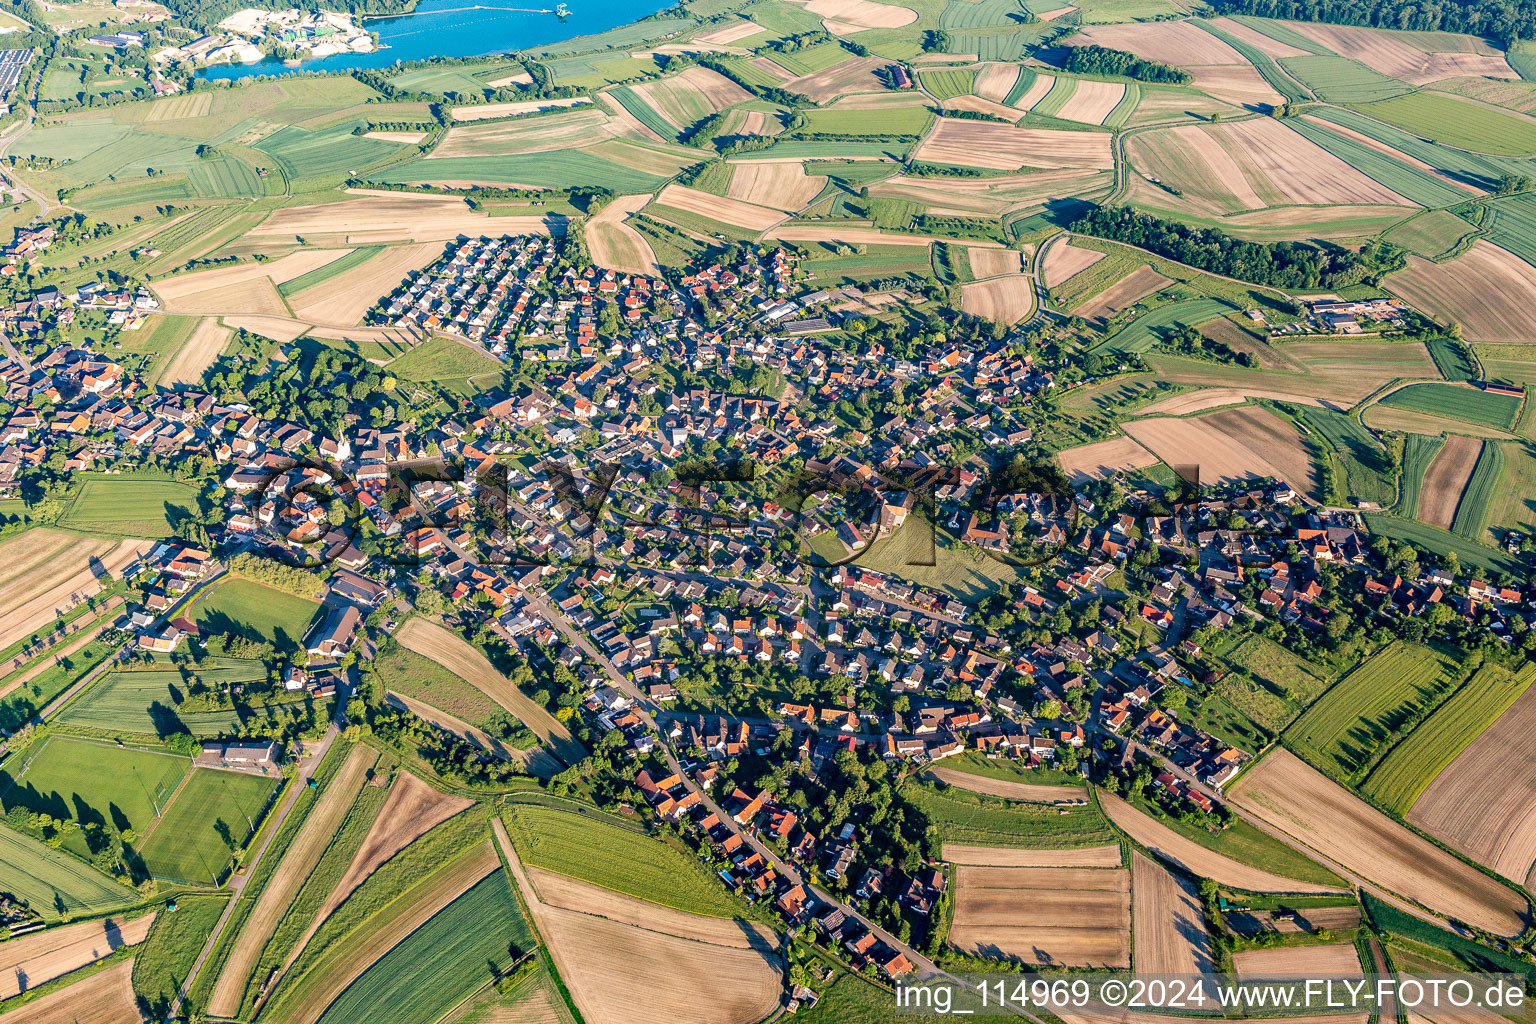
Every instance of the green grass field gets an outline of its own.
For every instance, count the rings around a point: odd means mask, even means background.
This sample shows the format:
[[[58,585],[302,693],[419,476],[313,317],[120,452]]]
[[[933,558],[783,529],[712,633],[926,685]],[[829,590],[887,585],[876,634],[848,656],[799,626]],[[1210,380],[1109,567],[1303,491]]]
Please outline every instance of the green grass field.
[[[136,475],[120,476],[92,473],[78,473],[75,479],[84,480],[78,493],[60,522],[62,526],[87,532],[160,539],[173,533],[173,523],[192,515],[197,507],[197,490],[190,485],[171,480]]]
[[[1426,258],[1435,259],[1458,248],[1462,240],[1475,233],[1477,228],[1447,210],[1431,210],[1392,228],[1384,237],[1390,242]]]
[[[770,52],[766,54],[776,63],[798,76],[809,75],[855,58],[836,41],[829,41],[801,49],[788,52]]]
[[[224,894],[188,893],[175,897],[176,911],[162,907],[144,943],[135,950],[132,983],[135,995],[145,1003],[157,1018],[165,1017],[182,984],[186,980],[230,897]]]
[[[1424,552],[1443,554],[1454,551],[1464,566],[1506,573],[1519,577],[1530,573],[1530,567],[1519,558],[1465,539],[1447,530],[1393,516],[1367,513],[1364,517],[1370,531],[1397,541],[1405,542]]]
[[[678,130],[645,101],[644,97],[629,86],[619,86],[608,93],[640,122],[663,139],[672,140],[678,136]]]
[[[1414,134],[1376,120],[1353,110],[1334,107],[1320,107],[1310,110],[1309,114],[1348,128],[1395,149],[1461,181],[1492,191],[1502,173],[1528,173],[1530,165],[1527,161],[1492,155],[1473,153],[1428,141]],[[1460,193],[1458,199],[1434,205],[1448,206],[1467,201],[1466,193]]]
[[[146,868],[156,877],[196,884],[214,884],[221,879],[233,853],[243,845],[259,823],[278,781],[273,778],[211,768],[195,768],[141,849]]]
[[[1216,686],[1217,692],[1242,713],[1273,735],[1281,731],[1328,687],[1329,677],[1325,670],[1262,637],[1250,636],[1229,651],[1217,654],[1230,670]]]
[[[1507,430],[1514,428],[1521,406],[1521,400],[1510,396],[1486,392],[1476,388],[1437,383],[1423,383],[1410,385],[1392,393],[1381,400],[1383,405],[1457,419],[1476,424]]]
[[[1360,790],[1376,803],[1404,817],[1431,781],[1525,692],[1536,677],[1536,665],[1527,664],[1515,675],[1496,665],[1484,665],[1471,679],[1386,755],[1367,778]]]
[[[240,578],[230,578],[198,596],[190,614],[206,636],[235,635],[257,640],[273,641],[282,649],[295,647],[302,641],[320,607],[318,602],[270,588],[254,581]]]
[[[1489,526],[1498,530],[1515,530],[1528,533],[1536,532],[1536,448],[1529,443],[1515,442],[1489,442],[1498,444],[1503,453],[1503,475],[1489,505],[1487,516]]]
[[[384,182],[449,181],[471,181],[494,185],[518,183],[542,187],[561,188],[583,184],[598,185],[622,192],[651,191],[662,183],[661,177],[576,149],[512,155],[457,157],[410,161],[371,176],[373,180]]]
[[[383,251],[384,246],[362,246],[321,267],[276,285],[279,294],[286,298],[304,290],[313,287],[358,267]]]
[[[1451,381],[1462,382],[1478,379],[1479,375],[1475,366],[1462,345],[1450,338],[1435,338],[1426,343],[1426,348],[1434,361],[1442,376]]]
[[[1409,92],[1410,86],[1379,73],[1359,62],[1336,55],[1307,55],[1283,58],[1278,62],[1289,72],[1323,99],[1337,103],[1362,104],[1382,100]]]
[[[60,725],[116,733],[133,733],[165,737],[182,731],[197,736],[213,736],[240,731],[243,715],[238,709],[181,714],[175,709],[198,678],[211,686],[265,680],[269,670],[260,662],[226,658],[204,663],[185,673],[163,661],[158,668],[113,671],[70,702],[58,715]]]
[[[1536,385],[1536,344],[1475,344],[1473,349],[1484,369],[1485,376],[1489,379],[1520,385]]]
[[[953,68],[941,68],[919,72],[919,79],[926,90],[942,101],[972,93],[977,72],[973,69]]]
[[[1408,519],[1416,518],[1424,477],[1434,459],[1444,444],[1443,437],[1409,434],[1405,439],[1402,467],[1402,502],[1399,512]]]
[[[1346,470],[1350,496],[1357,502],[1372,502],[1384,507],[1392,504],[1397,495],[1395,475],[1387,459],[1386,451],[1366,429],[1350,415],[1314,406],[1290,406],[1291,411],[1318,437],[1322,438]]]
[[[804,131],[811,133],[880,136],[889,135],[915,135],[923,133],[933,121],[933,115],[923,107],[908,106],[869,110],[810,110],[805,112],[806,124]]]
[[[535,805],[512,805],[503,810],[504,821],[521,857],[529,863],[652,902],[711,917],[732,918],[742,916],[744,908],[705,867],[681,848],[592,816]]]
[[[437,663],[406,649],[397,643],[388,643],[382,647],[369,666],[387,689],[412,697],[480,728],[488,728],[507,713],[481,691]]]
[[[140,899],[137,892],[124,886],[76,859],[0,825],[0,878],[4,879],[5,890],[25,902],[47,922],[56,922],[66,915],[99,914],[136,903]]]
[[[1431,710],[1445,698],[1456,679],[1457,665],[1451,658],[1418,644],[1395,643],[1350,672],[1308,709],[1285,734],[1285,743],[1314,765],[1339,780],[1354,781],[1362,776],[1391,745],[1414,713]]]
[[[490,373],[499,373],[503,367],[497,360],[450,338],[438,337],[412,349],[389,364],[389,371],[402,381],[427,382],[460,379]]]
[[[1513,252],[1529,263],[1536,264],[1536,196],[1527,193],[1499,199],[1485,204],[1489,214],[1484,228],[1489,238],[1497,244]]]
[[[320,130],[312,131],[289,124],[256,143],[254,147],[272,158],[281,165],[289,178],[304,188],[314,188],[325,182],[359,176],[369,168],[414,149],[407,145],[352,135],[352,130],[359,122],[348,122]]]
[[[1201,298],[1172,302],[1148,311],[1102,341],[1098,347],[1114,352],[1144,352],[1155,346],[1162,336],[1176,328],[1201,326],[1233,310],[1223,299]]]
[[[1078,80],[1067,76],[1057,76],[1048,92],[1032,107],[1030,113],[1042,116],[1056,116],[1074,96],[1078,85]]]
[[[937,828],[942,842],[1007,847],[1054,849],[1102,845],[1116,841],[1116,836],[1095,806],[1066,808],[1014,802],[948,787],[941,790],[929,785],[910,780],[901,788],[904,798],[925,815],[930,825]]]
[[[538,944],[522,913],[505,873],[497,870],[443,909],[367,969],[324,1011],[319,1024],[385,1024],[392,1021],[437,1021],[469,995],[492,980]]]
[[[1436,93],[1420,91],[1358,106],[1361,112],[1432,141],[1458,148],[1504,156],[1528,156],[1536,152],[1536,122],[1483,105]]]
[[[260,197],[265,194],[266,187],[262,179],[250,165],[232,156],[226,156],[221,158],[198,160],[188,168],[188,180],[195,195],[201,198],[223,198]]]
[[[1490,509],[1504,473],[1504,455],[1502,446],[1496,442],[1485,442],[1477,462],[1457,505],[1451,528],[1453,532],[1472,541],[1480,542],[1489,524]]]
[[[190,766],[190,759],[178,755],[120,747],[114,745],[53,736],[47,737],[8,764],[0,774],[0,804],[7,813],[16,808],[52,815],[56,819],[71,819],[82,825],[96,823],[119,831],[132,830],[142,835],[154,822]],[[90,856],[83,831],[77,830],[66,835],[65,849],[84,857]]]

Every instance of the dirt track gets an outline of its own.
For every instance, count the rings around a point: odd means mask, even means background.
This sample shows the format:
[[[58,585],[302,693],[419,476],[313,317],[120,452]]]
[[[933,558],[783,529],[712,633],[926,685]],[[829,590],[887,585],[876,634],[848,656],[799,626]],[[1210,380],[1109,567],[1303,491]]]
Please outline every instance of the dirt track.
[[[209,999],[209,1013],[216,1016],[232,1016],[239,1012],[242,996],[260,955],[292,901],[329,844],[378,755],[372,748],[358,743],[349,753],[346,760],[318,800],[252,910],[225,964]]]

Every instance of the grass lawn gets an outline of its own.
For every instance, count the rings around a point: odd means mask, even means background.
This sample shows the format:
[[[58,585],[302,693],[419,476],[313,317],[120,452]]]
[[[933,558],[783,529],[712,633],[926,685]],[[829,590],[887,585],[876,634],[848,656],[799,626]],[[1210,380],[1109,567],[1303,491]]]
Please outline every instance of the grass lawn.
[[[318,602],[271,588],[251,580],[231,577],[199,596],[192,610],[192,618],[206,635],[236,635],[255,640],[272,640],[279,649],[294,648],[301,642],[321,606]]]
[[[519,853],[528,863],[676,909],[712,917],[733,918],[743,916],[746,910],[692,854],[642,833],[583,814],[534,805],[514,805],[503,810],[504,821]]]
[[[173,532],[172,524],[193,514],[197,507],[197,490],[193,487],[170,479],[133,475],[111,475],[95,473],[79,473],[75,478],[84,480],[80,490],[60,522],[61,526],[88,532],[150,538],[166,537]]]
[[[181,984],[185,981],[226,905],[229,896],[221,894],[188,893],[175,898],[176,911],[162,907],[144,943],[135,951],[132,983],[135,995],[146,1003],[156,1019],[165,1018]]]
[[[215,884],[221,879],[233,853],[242,846],[259,823],[263,812],[278,783],[276,779],[239,772],[197,767],[176,795],[162,819],[140,850],[147,868],[155,877],[192,883]]]
[[[1457,680],[1457,663],[1444,654],[1416,644],[1395,643],[1352,670],[1295,722],[1285,735],[1287,745],[1332,777],[1349,783],[1364,775],[1410,723],[1415,712],[1431,710],[1447,697]]]
[[[0,771],[0,803],[7,812],[19,807],[84,824],[95,823],[144,834],[158,816],[191,764],[188,758],[168,753],[121,748],[115,745],[54,736],[43,739]],[[75,830],[66,837],[65,848],[83,856],[90,856],[83,831]]]
[[[481,691],[434,661],[408,650],[392,640],[385,644],[369,666],[387,689],[415,698],[479,728],[496,731],[495,725],[508,714]]]

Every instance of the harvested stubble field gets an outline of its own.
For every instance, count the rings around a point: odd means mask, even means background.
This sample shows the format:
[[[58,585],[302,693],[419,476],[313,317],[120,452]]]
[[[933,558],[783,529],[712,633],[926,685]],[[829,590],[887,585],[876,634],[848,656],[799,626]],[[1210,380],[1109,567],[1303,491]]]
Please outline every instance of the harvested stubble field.
[[[1482,448],[1483,442],[1474,438],[1451,434],[1425,474],[1420,490],[1417,518],[1423,522],[1449,529],[1454,519],[1456,509]]]
[[[1524,928],[1529,908],[1526,899],[1402,826],[1313,769],[1284,748],[1276,748],[1239,779],[1230,795],[1237,805],[1352,871],[1433,910],[1503,936],[1517,935]],[[1497,777],[1485,773],[1477,777],[1479,786]]]
[[[1174,66],[1215,65],[1234,65],[1247,63],[1240,53],[1214,35],[1186,22],[1176,21],[1162,21],[1090,26],[1068,40],[1068,45],[1097,45],[1134,53],[1143,58]]]
[[[119,919],[93,921],[36,932],[0,945],[0,999],[7,999],[39,985],[108,956],[118,948],[136,945],[145,939],[156,915],[151,913],[129,921]]]
[[[1021,69],[1020,65],[994,62],[984,64],[978,72],[973,87],[974,95],[995,103],[1003,104],[1018,78]]]
[[[1145,468],[1157,464],[1159,459],[1129,437],[1118,437],[1105,441],[1093,443],[1057,452],[1057,461],[1074,485],[1099,480],[1114,474]]]
[[[980,775],[945,767],[930,768],[928,773],[946,784],[974,792],[1016,800],[1046,803],[1086,803],[1087,793],[1082,787],[1021,783]]]
[[[1167,278],[1147,264],[1141,264],[1128,274],[1098,292],[1083,299],[1077,307],[1069,310],[1075,315],[1088,319],[1108,320],[1118,313],[1135,305],[1150,295],[1173,283],[1171,279]],[[1069,280],[1066,285],[1070,288],[1075,283]],[[1085,273],[1094,273],[1094,267]]]
[[[995,277],[989,280],[970,283],[960,286],[961,309],[967,314],[1009,326],[1028,318],[1034,311],[1035,297],[1032,279],[1020,272],[1009,276]]]
[[[1491,342],[1524,342],[1536,335],[1536,276],[1531,275],[1531,266],[1512,253],[1479,238],[1465,254],[1442,264],[1409,256],[1407,269],[1387,276],[1383,286],[1444,322],[1461,324],[1467,340]]]
[[[1042,268],[1044,282],[1047,287],[1054,288],[1062,284],[1075,275],[1105,258],[1106,254],[1098,251],[1073,246],[1068,243],[1058,242],[1051,245],[1045,255]]]
[[[968,248],[966,253],[973,277],[983,279],[999,276],[1018,274],[1023,270],[1019,252],[1015,250],[974,246]]]
[[[233,332],[222,326],[216,318],[207,318],[200,322],[196,329],[166,367],[160,378],[160,383],[166,386],[197,383],[223,350]]]
[[[348,327],[357,325],[380,298],[389,294],[412,272],[428,266],[442,254],[442,246],[434,241],[420,244],[387,247],[361,264],[341,274],[289,294],[287,298],[297,317],[313,323]]]
[[[487,212],[472,210],[465,200],[456,197],[357,192],[354,199],[307,206],[288,207],[275,211],[249,234],[252,240],[289,242],[298,236],[313,244],[324,238],[340,244],[361,244],[406,241],[453,241],[461,235],[548,234],[559,223],[544,217],[491,217]]]
[[[549,99],[455,107],[452,112],[452,121],[461,123],[484,120],[516,117],[536,112],[578,106],[590,103],[589,98],[582,96],[559,99]]]
[[[659,916],[644,927],[626,921],[638,912],[630,899],[578,881],[563,879],[549,898],[584,908],[570,909],[544,900],[543,893],[523,865],[500,820],[492,820],[497,841],[567,989],[583,1017],[594,1024],[673,1024],[681,1019],[700,1024],[751,1024],[767,1016],[778,1003],[782,982],[768,949],[718,944],[713,938],[730,938],[739,944],[744,933],[733,921],[723,933],[720,922],[682,914]]]
[[[967,865],[957,867],[953,923],[948,934],[949,945],[972,955],[1010,959],[1029,964],[1065,966],[1122,967],[1130,966],[1130,872],[1118,868],[1050,867],[996,867]]]
[[[1078,81],[1076,87],[1071,96],[1054,115],[1062,119],[1100,126],[1125,97],[1126,89],[1124,84],[1083,79]]]
[[[31,552],[34,544],[44,544],[52,552],[46,561],[0,580],[0,649],[7,647],[55,621],[58,615],[98,593],[103,587],[103,580],[117,573],[152,547],[148,541],[125,540],[113,547],[109,541],[72,535],[68,545],[56,545],[58,534],[48,530],[45,537],[28,540],[36,531],[28,531],[0,548],[0,565],[7,551]]]
[[[886,87],[877,73],[890,62],[880,57],[853,57],[829,68],[799,77],[792,77],[782,86],[787,90],[804,94],[819,104],[842,95],[859,92],[884,92]]]
[[[1346,54],[1382,74],[1416,85],[1462,76],[1514,79],[1518,77],[1501,55],[1484,41],[1474,36],[1445,33],[1400,33],[1355,26],[1288,22],[1289,27],[1339,54]],[[1422,41],[1419,45],[1409,42],[1410,37]]]
[[[285,854],[247,919],[209,998],[209,1013],[219,1016],[231,1016],[239,1012],[242,996],[259,957],[298,891],[333,837],[377,756],[374,750],[360,744],[353,748],[314,806],[296,838]]]
[[[232,266],[177,275],[154,282],[153,286],[169,313],[218,315],[224,313],[282,314],[287,311],[276,289],[277,285],[320,269],[349,255],[351,249],[317,249],[300,249],[273,261],[264,263],[242,263]]]
[[[680,131],[707,116],[752,98],[751,94],[732,81],[707,68],[695,66],[686,69],[679,75],[633,86],[633,91],[668,122]]]
[[[827,180],[825,175],[806,175],[803,164],[791,162],[745,161],[730,165],[731,174],[727,192],[728,197],[759,206],[792,212],[802,209],[821,191]]]
[[[132,985],[133,959],[128,959],[76,983],[63,987],[5,1014],[8,1024],[133,1024],[141,1024],[142,1019]]]
[[[1099,807],[1111,821],[1134,840],[1162,858],[1193,875],[1211,878],[1220,883],[1255,892],[1314,893],[1332,893],[1341,891],[1334,887],[1284,877],[1237,861],[1201,846],[1112,794],[1099,792]]]
[[[1285,947],[1249,950],[1233,954],[1233,967],[1241,979],[1297,979],[1356,978],[1362,969],[1353,943],[1333,943],[1320,945]]]
[[[941,119],[916,151],[917,159],[928,162],[1002,170],[1014,170],[1025,167],[1044,169],[1077,168],[1107,168],[1113,165],[1110,133],[1082,131],[1059,131],[961,119]]]
[[[648,275],[659,274],[659,267],[655,253],[646,238],[624,221],[644,207],[652,198],[649,194],[615,197],[596,215],[587,222],[584,229],[584,236],[596,265],[622,272]]]
[[[673,183],[667,186],[657,197],[656,203],[689,213],[695,214],[751,232],[762,232],[785,218],[781,210],[771,209],[740,200],[717,196]]]
[[[1205,927],[1203,904],[1195,884],[1180,878],[1138,851],[1132,857],[1135,969],[1138,973],[1163,974],[1194,974],[1215,971],[1211,939]]]
[[[1120,868],[1123,862],[1123,854],[1119,843],[1071,850],[1039,850],[989,847],[958,844],[943,844],[942,859],[956,865],[970,865],[986,867],[1085,868]]]
[[[1259,407],[1242,407],[1190,418],[1150,418],[1124,424],[1125,432],[1169,465],[1198,464],[1202,480],[1227,483],[1265,477],[1275,477],[1306,493],[1317,495],[1318,483],[1310,455],[1296,426]]]
[[[414,617],[399,630],[397,638],[406,648],[436,662],[482,691],[521,721],[545,743],[557,757],[568,765],[574,765],[586,757],[586,751],[565,726],[524,694],[493,667],[484,655],[458,636],[443,627]]]
[[[806,10],[827,20],[858,28],[897,28],[905,26],[917,20],[917,12],[908,7],[871,0],[810,0],[805,5]]]
[[[1529,741],[1536,729],[1536,692],[1528,688],[1493,724],[1476,737],[1424,791],[1407,815],[1409,820],[1480,863],[1523,885],[1536,881],[1536,779],[1536,747]],[[1528,684],[1532,669],[1528,665],[1522,675]]]

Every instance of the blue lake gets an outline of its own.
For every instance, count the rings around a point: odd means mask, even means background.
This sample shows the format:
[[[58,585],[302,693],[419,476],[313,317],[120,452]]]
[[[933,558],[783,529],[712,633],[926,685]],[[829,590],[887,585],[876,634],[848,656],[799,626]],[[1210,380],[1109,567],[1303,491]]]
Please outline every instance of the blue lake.
[[[421,0],[411,15],[368,19],[360,24],[379,35],[380,49],[372,53],[335,55],[302,61],[291,68],[274,58],[251,64],[221,65],[201,70],[198,76],[213,79],[236,79],[260,75],[278,75],[309,71],[336,71],[387,67],[399,61],[487,55],[555,43],[628,24],[673,5],[664,0],[568,0],[570,15],[563,20],[552,14],[525,13],[492,7],[474,7],[474,0]],[[508,6],[554,7],[554,0],[500,0]]]

